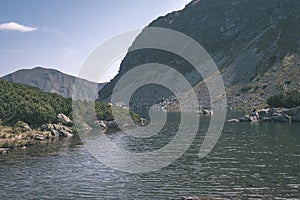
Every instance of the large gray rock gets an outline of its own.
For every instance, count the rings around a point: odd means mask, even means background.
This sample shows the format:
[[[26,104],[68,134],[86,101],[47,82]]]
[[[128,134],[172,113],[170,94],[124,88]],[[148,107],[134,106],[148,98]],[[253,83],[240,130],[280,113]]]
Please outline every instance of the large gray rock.
[[[292,121],[295,122],[300,122],[300,112],[297,112],[299,113],[295,116],[292,116]]]
[[[70,132],[65,130],[60,130],[59,132],[59,136],[62,137],[71,137],[74,135]]]
[[[72,126],[73,124],[72,120],[70,118],[63,114],[58,114],[57,117],[57,119],[59,123],[64,123],[62,124]]]
[[[291,122],[291,119],[293,119],[289,116],[283,113],[280,114],[282,115],[278,115],[278,114],[272,116],[271,120],[275,122]]]
[[[35,141],[36,140],[42,141],[45,140],[49,138],[50,137],[46,135],[36,134],[34,137]]]
[[[52,131],[51,129],[51,136],[56,137],[60,136],[59,135],[59,131],[53,129]]]
[[[296,107],[294,108],[289,109],[285,111],[284,112],[284,113],[290,116],[295,116],[300,113],[300,107]]]
[[[258,111],[259,119],[263,119],[262,120],[265,118],[270,118],[271,117],[273,113],[272,110],[268,109],[263,109]]]
[[[102,120],[100,122],[99,120],[99,125],[102,130],[105,130],[107,127],[106,123]]]

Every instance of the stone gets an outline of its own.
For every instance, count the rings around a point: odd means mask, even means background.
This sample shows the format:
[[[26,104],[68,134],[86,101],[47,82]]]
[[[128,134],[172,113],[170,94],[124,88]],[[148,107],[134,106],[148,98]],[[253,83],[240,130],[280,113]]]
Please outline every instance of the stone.
[[[297,115],[292,117],[292,121],[295,122],[300,122],[300,111]]]
[[[241,121],[238,119],[229,119],[231,120],[227,120],[227,122],[236,123]]]
[[[290,116],[297,116],[295,115],[300,114],[300,107],[297,107],[289,109],[285,111],[284,112],[284,113]]]
[[[32,130],[28,124],[22,121],[18,121],[15,125],[14,127],[14,131],[19,132],[23,132],[32,131]]]
[[[55,137],[58,136],[59,136],[59,132],[56,130],[52,129],[51,132],[51,136]]]
[[[61,125],[57,124],[53,124],[53,126],[54,130],[58,130],[57,131],[61,130]]]
[[[39,140],[40,141],[48,139],[48,136],[44,135],[36,134],[34,137],[35,140]]]
[[[202,111],[204,115],[212,115],[213,113],[213,111],[212,110],[204,109],[202,110],[204,111]]]
[[[141,126],[145,126],[147,121],[145,118],[140,118],[140,124]]]
[[[63,114],[58,114],[57,117],[57,119],[59,123],[63,123],[65,125],[69,125],[69,126],[73,125],[72,119],[71,121],[70,118]]]
[[[258,120],[257,116],[250,116],[251,123],[252,122],[258,122]]]
[[[251,120],[249,116],[246,116],[241,118],[238,120],[241,122],[251,122]]]
[[[73,135],[73,134],[65,130],[61,130],[60,132],[59,130],[59,136],[62,137],[72,137]]]
[[[41,126],[40,130],[43,132],[48,132],[53,130],[53,125],[51,124],[45,124]]]
[[[100,122],[99,120],[99,125],[102,130],[105,130],[107,127],[106,123],[102,120]]]
[[[272,113],[270,109],[261,109],[263,110],[259,110],[258,113],[260,119],[264,119],[265,118],[273,116],[272,115]]]
[[[271,119],[272,121],[277,122],[290,122],[291,121],[291,117],[287,115],[283,114],[279,115],[273,115]]]

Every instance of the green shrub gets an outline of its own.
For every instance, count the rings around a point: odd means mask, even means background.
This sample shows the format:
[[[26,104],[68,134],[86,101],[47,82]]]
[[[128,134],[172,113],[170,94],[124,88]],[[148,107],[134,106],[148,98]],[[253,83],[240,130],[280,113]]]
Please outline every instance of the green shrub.
[[[23,121],[35,128],[45,123],[49,123],[54,121],[58,113],[63,113],[69,116],[71,115],[72,106],[71,103],[71,99],[65,99],[58,95],[57,94],[47,93],[37,88],[24,85],[3,80],[0,80],[0,119],[2,119],[4,124],[10,125],[14,125],[17,121]]]

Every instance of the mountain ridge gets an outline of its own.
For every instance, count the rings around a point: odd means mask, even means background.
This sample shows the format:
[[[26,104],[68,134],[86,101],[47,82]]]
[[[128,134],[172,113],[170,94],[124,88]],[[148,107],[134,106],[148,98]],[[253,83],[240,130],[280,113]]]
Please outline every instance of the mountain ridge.
[[[31,86],[37,87],[46,92],[55,93],[60,95],[65,98],[71,98],[73,93],[73,86],[75,82],[76,78],[77,77],[62,72],[58,70],[50,68],[46,68],[37,66],[31,69],[21,69],[9,74],[2,77],[0,79],[4,79],[9,81],[23,84]],[[94,83],[87,80],[82,79],[76,79],[81,81],[82,87],[96,87],[98,92],[106,83]]]
[[[248,85],[255,84],[255,80],[260,77],[265,77],[274,67],[278,66],[292,55],[299,55],[300,51],[300,30],[300,1],[294,0],[231,0],[226,1],[212,0],[195,0],[188,4],[183,10],[174,12],[158,18],[149,24],[149,27],[157,27],[168,28],[183,33],[195,40],[204,47],[218,66],[227,89],[229,106],[238,107],[242,104],[252,104],[253,102],[244,102],[249,96],[246,92],[243,96],[244,100],[240,102],[237,98],[241,90]],[[193,76],[196,72],[187,63],[172,55],[162,52],[156,52],[153,50],[146,49],[136,52],[131,52],[127,54],[122,63],[118,75],[100,91],[101,100],[105,100],[109,99],[113,88],[122,75],[136,66],[147,63],[155,62],[171,66],[181,72],[191,84],[198,96],[200,104],[209,105],[208,94],[203,87],[198,87],[202,80],[200,76]],[[140,104],[148,104],[150,107],[153,102],[147,103],[145,99],[154,99],[157,104],[162,97],[170,96],[173,94],[156,86],[140,92],[139,98],[143,97],[142,101],[137,100],[133,103]],[[269,93],[264,95],[254,94],[262,98],[257,102],[262,103],[268,96],[273,95],[276,91],[266,88]],[[279,82],[284,82],[288,77],[283,74],[280,78]],[[143,31],[136,39],[133,45],[143,37]],[[157,97],[153,96],[153,90],[158,90]],[[271,84],[266,86],[271,88]],[[236,90],[239,92],[231,92]]]

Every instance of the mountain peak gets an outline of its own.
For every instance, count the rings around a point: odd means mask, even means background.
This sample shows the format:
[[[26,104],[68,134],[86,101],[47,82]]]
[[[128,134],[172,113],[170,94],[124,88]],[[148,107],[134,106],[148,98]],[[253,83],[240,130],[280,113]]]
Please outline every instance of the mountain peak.
[[[9,81],[23,84],[40,88],[41,89],[46,92],[56,93],[66,98],[71,98],[73,91],[73,87],[76,77],[63,73],[55,69],[41,67],[39,66],[30,69],[22,69],[7,75],[1,78]],[[79,79],[82,80],[83,87],[93,87],[96,85],[98,92],[105,84],[99,83],[100,84],[89,82],[90,81]]]

